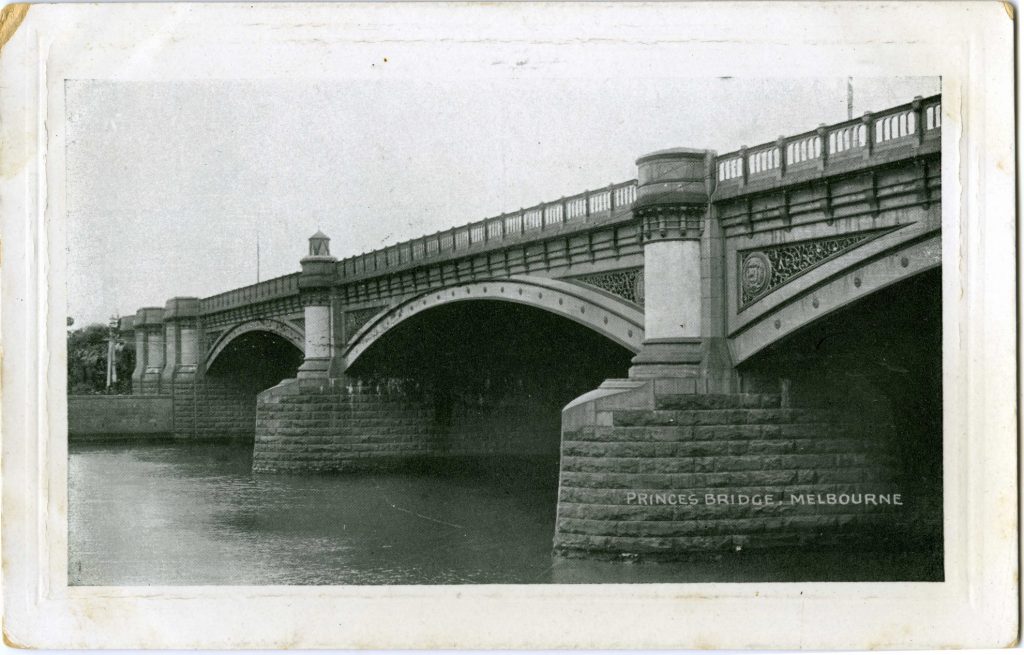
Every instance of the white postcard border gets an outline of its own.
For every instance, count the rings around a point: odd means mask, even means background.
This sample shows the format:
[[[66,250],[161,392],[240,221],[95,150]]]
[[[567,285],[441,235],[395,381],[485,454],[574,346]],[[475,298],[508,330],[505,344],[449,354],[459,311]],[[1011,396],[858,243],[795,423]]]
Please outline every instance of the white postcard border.
[[[1016,386],[1012,23],[998,3],[802,4],[617,4],[417,5],[154,5],[34,6],[0,54],[0,102],[5,160],[0,176],[3,219],[3,517],[4,635],[9,644],[49,647],[500,648],[860,648],[1006,645],[1017,635]],[[323,37],[355,39],[357,35],[413,50],[432,40],[498,41],[507,51],[548,52],[555,74],[584,74],[587,66],[657,73],[674,52],[695,75],[851,75],[942,74],[943,80],[944,435],[946,583],[856,583],[297,587],[67,587],[66,407],[64,378],[63,79],[146,79],[326,77],[313,63],[342,56],[351,45],[321,41]],[[394,76],[429,75],[447,64],[446,76],[481,74],[442,55],[442,61],[412,61]],[[257,56],[246,45],[253,32],[265,40]]]

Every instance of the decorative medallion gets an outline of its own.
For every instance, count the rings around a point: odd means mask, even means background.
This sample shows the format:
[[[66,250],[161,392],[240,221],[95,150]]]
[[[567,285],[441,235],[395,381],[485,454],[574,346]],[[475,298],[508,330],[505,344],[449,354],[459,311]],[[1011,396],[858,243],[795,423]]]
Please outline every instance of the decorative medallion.
[[[573,281],[591,285],[640,306],[644,305],[644,282],[643,267],[591,274],[574,278]]]
[[[766,290],[771,279],[772,265],[767,255],[763,252],[755,251],[745,256],[742,263],[741,280],[743,295],[744,299],[756,297]]]

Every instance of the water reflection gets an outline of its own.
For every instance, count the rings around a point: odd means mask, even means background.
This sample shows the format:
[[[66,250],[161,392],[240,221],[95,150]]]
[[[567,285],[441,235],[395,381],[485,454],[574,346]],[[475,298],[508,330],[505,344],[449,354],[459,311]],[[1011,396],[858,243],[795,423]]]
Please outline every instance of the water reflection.
[[[842,579],[891,579],[893,570],[922,579],[914,570],[928,563],[873,559],[851,563],[849,556],[808,558],[802,553],[786,553],[769,558],[671,564],[600,562],[553,559],[551,553],[557,490],[557,460],[505,459],[496,468],[463,461],[420,472],[319,476],[252,475],[250,444],[171,444],[72,444],[69,465],[69,582],[74,585],[411,584],[649,582],[731,580],[835,579],[839,569]]]

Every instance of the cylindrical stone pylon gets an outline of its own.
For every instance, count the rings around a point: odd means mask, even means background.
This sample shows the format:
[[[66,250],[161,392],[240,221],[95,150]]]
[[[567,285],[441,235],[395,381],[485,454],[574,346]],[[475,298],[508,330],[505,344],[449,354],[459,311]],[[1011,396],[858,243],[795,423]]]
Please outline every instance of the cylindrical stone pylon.
[[[305,338],[304,343],[304,360],[296,375],[301,379],[329,377],[330,364],[334,348],[330,291],[334,281],[337,260],[329,253],[329,238],[319,231],[309,239],[309,254],[301,260],[302,271],[299,279],[300,297],[303,305]]]
[[[709,151],[678,148],[649,154],[638,159],[638,189],[633,211],[641,223],[641,232],[644,245],[645,323],[645,338],[642,350],[633,360],[630,378],[672,377],[696,377],[700,374],[702,326],[701,236],[709,202],[709,173],[713,156]]]

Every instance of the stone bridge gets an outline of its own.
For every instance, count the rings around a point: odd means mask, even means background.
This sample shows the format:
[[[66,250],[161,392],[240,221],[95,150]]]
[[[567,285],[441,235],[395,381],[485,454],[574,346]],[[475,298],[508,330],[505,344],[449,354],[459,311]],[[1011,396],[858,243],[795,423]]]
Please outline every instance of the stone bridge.
[[[933,541],[942,506],[921,508],[922,499],[941,493],[940,205],[941,103],[936,96],[722,155],[700,149],[674,148],[639,157],[637,178],[339,260],[331,256],[328,237],[315,233],[299,272],[206,298],[176,297],[162,307],[142,308],[122,326],[134,328],[136,343],[135,393],[172,395],[176,437],[240,437],[255,439],[254,467],[262,471],[379,469],[437,456],[553,453],[560,461],[556,550],[560,553],[659,556],[780,546],[863,547],[898,534],[908,542]],[[773,496],[778,504],[711,501]],[[892,497],[918,502],[911,512]]]

